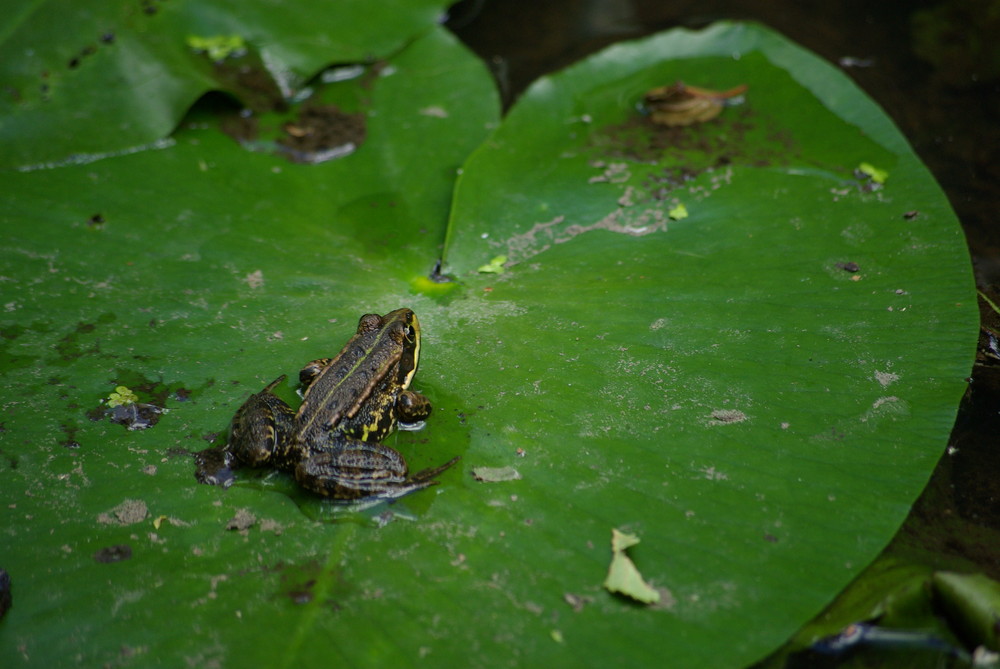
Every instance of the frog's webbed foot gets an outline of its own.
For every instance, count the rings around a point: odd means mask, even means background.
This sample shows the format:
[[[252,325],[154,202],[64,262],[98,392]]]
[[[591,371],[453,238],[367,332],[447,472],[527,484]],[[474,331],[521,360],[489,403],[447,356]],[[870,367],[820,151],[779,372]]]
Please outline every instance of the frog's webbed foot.
[[[282,457],[283,446],[287,444],[293,429],[295,412],[281,399],[272,393],[272,389],[284,381],[287,376],[281,375],[259,392],[251,395],[237,411],[232,420],[225,449],[232,457],[234,464],[256,467]]]
[[[299,381],[302,388],[306,388],[311,384],[324,368],[328,366],[332,360],[331,358],[324,358],[314,360],[309,363],[300,370],[299,375]]]
[[[419,429],[430,414],[432,409],[430,401],[426,396],[411,390],[402,390],[396,399],[395,408],[396,418],[402,429]],[[408,428],[408,425],[416,426]]]
[[[378,443],[348,440],[344,444],[313,454],[299,462],[295,470],[295,478],[304,488],[332,499],[343,500],[356,500],[368,497],[395,499],[438,483],[431,479],[455,463],[458,457],[441,467],[423,471],[411,478],[403,456],[393,449]]]

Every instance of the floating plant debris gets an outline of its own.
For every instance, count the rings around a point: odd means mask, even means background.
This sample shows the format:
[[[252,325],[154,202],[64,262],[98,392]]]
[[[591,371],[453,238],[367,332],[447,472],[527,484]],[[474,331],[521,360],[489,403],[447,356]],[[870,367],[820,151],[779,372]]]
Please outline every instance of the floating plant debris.
[[[691,86],[679,81],[674,84],[652,89],[644,95],[644,107],[654,123],[671,127],[684,126],[705,122],[716,118],[722,111],[724,107],[741,103],[741,96],[747,89],[747,85],[741,85],[725,91],[718,91]]]

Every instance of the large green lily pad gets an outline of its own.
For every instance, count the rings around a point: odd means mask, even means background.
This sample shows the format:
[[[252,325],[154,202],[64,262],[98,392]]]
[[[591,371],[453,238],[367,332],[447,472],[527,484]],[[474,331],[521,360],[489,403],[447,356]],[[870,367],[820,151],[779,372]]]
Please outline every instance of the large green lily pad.
[[[14,583],[14,605],[0,624],[3,666],[48,665],[71,657],[85,664],[412,665],[473,666],[612,663],[740,666],[766,655],[815,613],[875,556],[897,528],[944,446],[974,353],[976,309],[969,264],[957,223],[938,187],[884,114],[837,71],[758,25],[720,24],[700,33],[677,31],[613,48],[535,85],[465,164],[448,214],[453,171],[496,120],[496,98],[484,68],[439,28],[397,53],[366,85],[367,139],[354,154],[319,165],[294,165],[273,154],[249,152],[211,127],[184,128],[161,147],[80,165],[4,175],[4,228],[16,231],[0,255],[6,285],[2,329],[5,408],[0,506],[7,543],[0,556]],[[336,510],[293,488],[284,476],[244,477],[229,490],[195,484],[190,453],[208,445],[248,393],[343,344],[361,313],[405,306],[418,312],[426,336],[416,385],[436,406],[425,430],[389,438],[416,470],[462,455],[437,487],[368,511]],[[679,79],[714,89],[749,84],[746,100],[707,124],[673,132],[651,129],[634,108],[645,90]],[[614,527],[640,538],[628,557],[661,597],[649,607],[603,590]],[[119,384],[168,409],[157,425],[139,433],[86,416]],[[448,290],[427,281],[446,235],[444,269],[460,280]],[[890,172],[883,189],[853,171],[863,161]]]
[[[0,167],[94,158],[156,141],[171,131],[191,104],[209,90],[223,91],[262,111],[281,105],[284,98],[294,95],[308,78],[330,63],[360,62],[389,55],[433,23],[447,5],[439,0],[390,0],[374,4],[360,0],[301,3],[284,9],[264,0],[177,2],[162,0],[83,0],[71,3],[41,0],[14,0],[8,4],[0,31],[0,78],[5,82],[0,102],[0,141],[4,145]],[[230,44],[237,39],[240,48],[212,50],[204,44]]]

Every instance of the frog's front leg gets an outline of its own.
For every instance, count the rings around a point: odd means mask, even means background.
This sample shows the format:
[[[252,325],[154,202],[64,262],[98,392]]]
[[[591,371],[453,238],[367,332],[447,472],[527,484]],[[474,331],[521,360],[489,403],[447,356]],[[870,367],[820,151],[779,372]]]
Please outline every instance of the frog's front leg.
[[[237,411],[232,420],[225,449],[231,456],[237,465],[256,467],[268,464],[281,468],[287,458],[287,449],[293,429],[295,413],[288,404],[272,393],[272,389],[285,380],[286,376],[282,374],[258,393],[251,395]]]
[[[394,499],[438,483],[430,479],[455,462],[457,458],[443,467],[421,473],[415,477],[408,477],[408,468],[402,455],[393,449],[380,443],[344,438],[336,444],[311,454],[299,462],[295,470],[295,478],[301,486],[316,493],[336,500],[355,500],[367,497]]]

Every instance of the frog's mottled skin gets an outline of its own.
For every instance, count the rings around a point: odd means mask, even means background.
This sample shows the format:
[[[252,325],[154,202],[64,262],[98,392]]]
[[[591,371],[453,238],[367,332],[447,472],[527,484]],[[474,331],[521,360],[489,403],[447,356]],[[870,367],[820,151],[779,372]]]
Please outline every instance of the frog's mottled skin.
[[[400,423],[418,423],[428,417],[432,408],[426,397],[408,389],[419,360],[420,334],[418,321],[413,311],[403,308],[384,315],[366,314],[360,318],[357,331],[335,358],[312,361],[300,373],[300,381],[305,388],[302,405],[296,412],[271,391],[286,378],[281,376],[246,401],[234,415],[226,448],[236,464],[255,467],[268,466],[293,472],[300,485],[316,493],[338,500],[354,500],[371,496],[395,498],[437,483],[432,479],[457,461],[457,457],[441,466],[410,476],[405,460],[397,451],[380,443]]]

